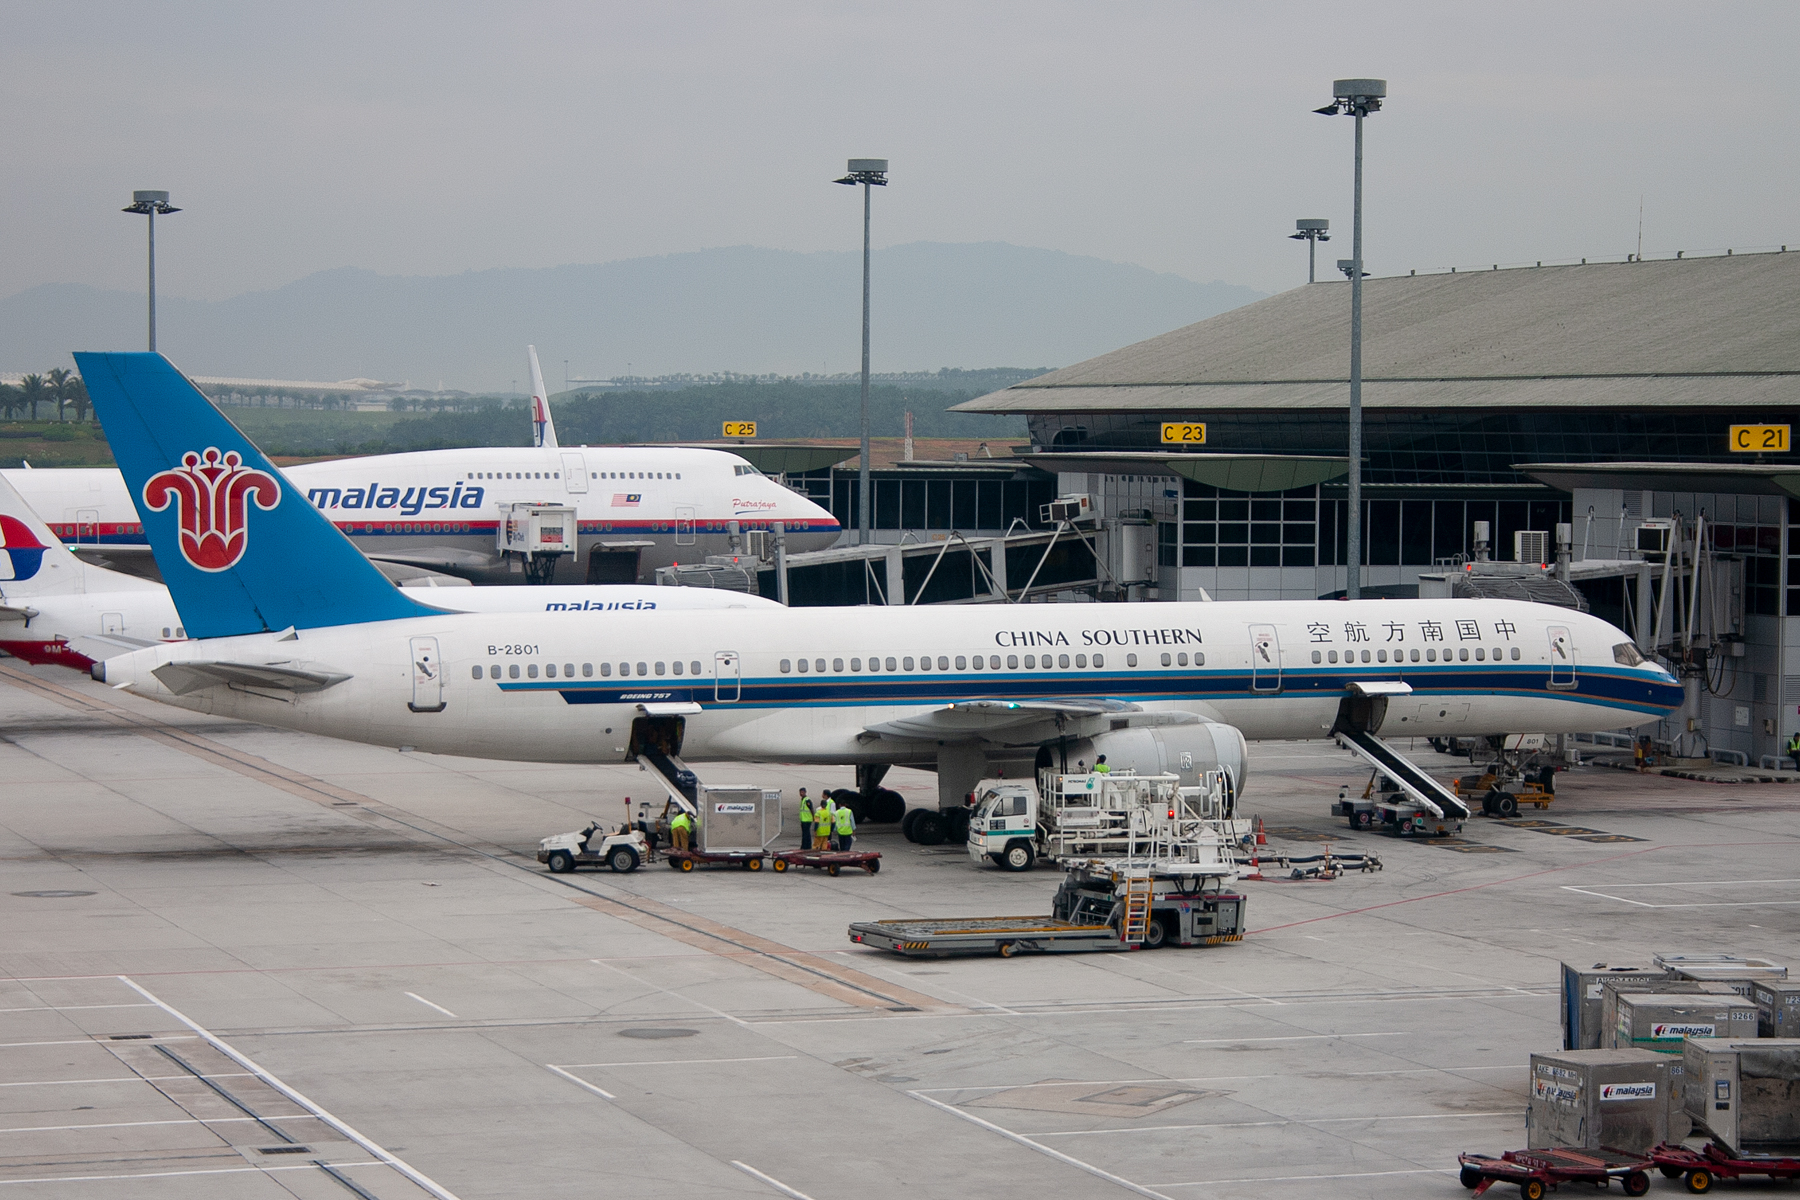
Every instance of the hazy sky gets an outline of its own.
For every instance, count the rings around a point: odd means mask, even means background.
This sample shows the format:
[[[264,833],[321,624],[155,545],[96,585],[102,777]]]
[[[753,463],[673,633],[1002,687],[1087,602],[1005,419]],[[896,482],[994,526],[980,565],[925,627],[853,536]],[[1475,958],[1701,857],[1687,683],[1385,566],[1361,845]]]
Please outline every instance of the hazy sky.
[[[858,196],[831,183],[850,155],[890,157],[893,185],[876,195],[876,242],[1008,240],[1274,291],[1304,280],[1304,247],[1284,239],[1298,216],[1326,216],[1343,236],[1324,248],[1327,261],[1349,253],[1351,121],[1313,116],[1336,76],[1387,77],[1392,99],[1368,125],[1367,255],[1373,273],[1631,252],[1642,198],[1646,253],[1800,243],[1793,67],[1800,4],[1654,3],[1359,4],[1067,3],[400,4],[308,2],[302,5],[0,3],[0,136],[8,150],[0,182],[0,296],[49,281],[141,288],[143,220],[118,213],[134,187],[168,188],[184,212],[158,224],[164,294],[216,299],[347,264],[400,275],[599,261],[741,243],[801,250],[854,248],[860,239]]]

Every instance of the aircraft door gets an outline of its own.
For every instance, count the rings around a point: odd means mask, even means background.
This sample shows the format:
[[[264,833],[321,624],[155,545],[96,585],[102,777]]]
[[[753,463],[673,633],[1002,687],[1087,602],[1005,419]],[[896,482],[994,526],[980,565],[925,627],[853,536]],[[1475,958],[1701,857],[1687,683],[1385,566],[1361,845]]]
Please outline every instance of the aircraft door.
[[[1265,624],[1250,625],[1252,690],[1258,692],[1275,692],[1281,689],[1280,650],[1278,636],[1274,626]]]
[[[695,531],[695,509],[691,506],[676,506],[675,511],[675,545],[680,546],[692,546],[696,544]]]
[[[714,654],[715,694],[714,698],[716,702],[737,702],[741,695],[741,668],[740,657],[737,652],[721,651]]]
[[[104,612],[101,617],[102,635],[122,635],[124,631],[124,618],[122,613],[116,612]]]
[[[1574,641],[1568,628],[1560,626],[1547,627],[1550,663],[1549,684],[1551,688],[1574,688],[1576,684],[1576,662]]]
[[[588,474],[586,470],[584,457],[579,453],[566,453],[561,453],[562,471],[566,491],[571,494],[579,494],[588,492]]]
[[[438,642],[435,637],[417,637],[409,639],[412,680],[412,697],[407,707],[414,713],[431,713],[443,711],[446,706],[443,696],[443,684]]]
[[[76,514],[76,535],[74,540],[78,544],[98,544],[98,523],[99,512],[95,509],[79,509]]]

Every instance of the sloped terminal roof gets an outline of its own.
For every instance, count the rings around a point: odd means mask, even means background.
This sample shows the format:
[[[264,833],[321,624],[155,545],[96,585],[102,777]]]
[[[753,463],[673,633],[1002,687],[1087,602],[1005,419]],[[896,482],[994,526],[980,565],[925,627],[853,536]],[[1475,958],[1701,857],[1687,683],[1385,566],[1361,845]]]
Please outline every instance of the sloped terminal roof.
[[[1790,404],[1800,397],[1800,253],[1785,252],[1373,278],[1364,284],[1364,405],[1368,408],[1754,407]],[[1347,408],[1350,284],[1334,281],[1310,284],[961,404],[952,411],[996,413],[1157,412]]]

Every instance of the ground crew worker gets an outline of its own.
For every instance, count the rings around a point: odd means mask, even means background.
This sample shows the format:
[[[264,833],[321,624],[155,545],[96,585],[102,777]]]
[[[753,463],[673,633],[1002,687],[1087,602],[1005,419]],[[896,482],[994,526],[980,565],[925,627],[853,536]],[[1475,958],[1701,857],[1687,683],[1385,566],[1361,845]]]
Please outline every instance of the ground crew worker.
[[[1097,757],[1094,769],[1094,773],[1110,773],[1112,769],[1107,763],[1105,754],[1102,754]]]
[[[837,843],[836,850],[847,851],[851,849],[855,827],[853,810],[848,804],[836,809],[834,819]]]
[[[1789,739],[1787,745],[1787,756],[1794,761],[1796,770],[1800,770],[1800,731],[1796,731]]]
[[[814,807],[805,787],[798,789],[799,799],[799,820],[801,831],[800,848],[804,850],[810,848],[813,842]]]
[[[1648,760],[1650,741],[1649,737],[1642,737],[1634,745],[1637,770],[1641,773],[1647,772]]]
[[[670,822],[671,837],[674,849],[686,851],[689,847],[689,835],[692,825],[692,821],[689,815],[684,811],[678,811]]]
[[[836,805],[828,796],[824,796],[815,807],[813,832],[814,836],[813,849],[820,851],[830,850],[831,835],[835,819]]]

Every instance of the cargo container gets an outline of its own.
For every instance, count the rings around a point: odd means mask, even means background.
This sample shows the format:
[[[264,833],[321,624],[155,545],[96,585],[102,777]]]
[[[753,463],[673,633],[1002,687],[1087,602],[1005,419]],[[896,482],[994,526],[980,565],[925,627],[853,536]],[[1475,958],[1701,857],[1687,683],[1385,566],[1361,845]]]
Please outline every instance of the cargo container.
[[[1618,1018],[1613,1034],[1613,1048],[1643,1048],[1670,1054],[1681,1054],[1684,1037],[1754,1039],[1757,1025],[1757,1008],[1753,1003],[1735,995],[1648,994],[1619,992],[1616,999]]]
[[[781,791],[752,785],[699,785],[696,807],[699,811],[694,849],[707,854],[736,853],[760,853],[780,837],[782,830]]]
[[[1655,964],[1665,969],[1671,978],[1726,983],[1739,995],[1750,998],[1752,985],[1756,982],[1785,981],[1788,973],[1786,967],[1767,959],[1721,954],[1658,954],[1652,957]]]
[[[1564,961],[1561,965],[1562,993],[1561,1018],[1564,1050],[1600,1049],[1607,1040],[1611,1022],[1602,1020],[1602,986],[1606,983],[1628,983],[1664,980],[1668,977],[1665,969],[1649,964],[1615,964],[1599,963],[1584,968]]]
[[[1530,1064],[1531,1091],[1527,1111],[1528,1148],[1610,1149],[1640,1153],[1670,1138],[1670,1067],[1675,1060],[1668,1055],[1641,1049],[1590,1049],[1532,1054]]]
[[[1687,1110],[1692,1119],[1734,1155],[1765,1154],[1792,1154],[1800,1150],[1800,1039],[1746,1039],[1694,1037],[1685,1044],[1684,1059],[1690,1084],[1686,1092]]]
[[[1800,983],[1783,981],[1759,981],[1753,987],[1751,997],[1759,1008],[1759,1036],[1763,1038],[1800,1038]]]
[[[1617,998],[1622,993],[1649,995],[1708,995],[1729,996],[1735,994],[1729,985],[1722,983],[1702,983],[1689,980],[1672,979],[1665,976],[1661,978],[1639,982],[1625,981],[1606,981],[1601,984],[1602,1045],[1609,1048],[1614,1044],[1613,1035],[1618,1023]]]

